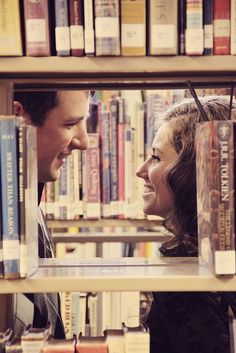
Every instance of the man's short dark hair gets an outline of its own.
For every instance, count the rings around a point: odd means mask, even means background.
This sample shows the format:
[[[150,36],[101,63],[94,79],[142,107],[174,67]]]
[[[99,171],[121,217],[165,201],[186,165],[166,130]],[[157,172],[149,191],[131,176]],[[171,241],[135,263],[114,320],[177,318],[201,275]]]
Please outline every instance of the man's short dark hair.
[[[42,126],[44,123],[48,112],[54,108],[58,105],[58,91],[29,91],[25,92],[14,92],[14,100],[20,102],[25,110],[30,116],[33,123],[37,126]]]

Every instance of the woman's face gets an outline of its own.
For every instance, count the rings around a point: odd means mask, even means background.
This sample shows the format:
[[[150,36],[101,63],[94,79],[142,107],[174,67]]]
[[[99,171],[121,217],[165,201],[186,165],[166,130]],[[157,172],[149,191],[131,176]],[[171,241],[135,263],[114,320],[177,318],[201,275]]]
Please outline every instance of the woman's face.
[[[151,155],[139,168],[136,173],[137,176],[144,179],[144,188],[143,197],[144,203],[143,210],[145,214],[152,215],[157,215],[165,218],[173,209],[174,204],[173,201],[173,195],[167,184],[167,180],[166,179],[168,168],[177,158],[177,153],[169,142],[168,136],[168,123],[164,123],[157,132],[153,142]]]

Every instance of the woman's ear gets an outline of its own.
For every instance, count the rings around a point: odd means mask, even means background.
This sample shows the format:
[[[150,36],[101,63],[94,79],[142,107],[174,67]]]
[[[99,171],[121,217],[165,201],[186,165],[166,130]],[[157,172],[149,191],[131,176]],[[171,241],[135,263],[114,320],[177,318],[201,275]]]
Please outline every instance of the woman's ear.
[[[14,115],[23,117],[24,120],[26,124],[31,125],[32,125],[32,121],[30,115],[25,111],[23,106],[20,102],[16,101],[14,101],[13,104],[13,111]]]

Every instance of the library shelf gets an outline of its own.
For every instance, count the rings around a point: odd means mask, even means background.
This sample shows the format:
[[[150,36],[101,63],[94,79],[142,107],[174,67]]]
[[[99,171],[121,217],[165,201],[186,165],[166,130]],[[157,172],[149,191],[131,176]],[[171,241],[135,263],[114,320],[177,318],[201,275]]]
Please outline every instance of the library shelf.
[[[162,222],[161,218],[156,217],[156,220],[142,219],[89,219],[67,220],[49,220],[48,218],[47,223],[48,227],[54,231],[58,230],[56,229],[75,227],[94,227],[92,228],[101,227],[145,227],[149,228],[156,227],[160,226]]]
[[[191,80],[197,86],[217,86],[228,85],[229,81],[236,80],[236,56],[159,56],[153,57],[149,56],[143,57],[55,57],[5,57],[0,58],[0,80],[8,80],[14,83],[15,90],[24,89],[46,89],[50,86],[52,89],[81,88],[88,87],[96,89],[113,88],[127,89],[154,88],[177,88],[186,87],[186,80]]]
[[[219,278],[212,274],[210,270],[198,264],[198,258],[171,258],[162,260],[161,258],[133,258],[111,259],[103,259],[97,258],[92,260],[54,259],[41,259],[39,268],[37,272],[29,278],[18,280],[0,280],[0,293],[25,293],[46,292],[81,291],[187,291],[236,291],[236,276]]]

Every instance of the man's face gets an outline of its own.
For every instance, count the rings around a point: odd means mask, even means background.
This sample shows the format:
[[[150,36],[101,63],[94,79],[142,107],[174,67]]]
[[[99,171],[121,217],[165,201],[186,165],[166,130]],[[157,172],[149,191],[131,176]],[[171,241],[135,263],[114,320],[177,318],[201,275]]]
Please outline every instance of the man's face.
[[[89,143],[86,128],[85,116],[87,115],[88,109],[88,92],[82,91],[58,91],[59,104],[54,108],[48,112],[43,126],[37,128],[38,167],[38,182],[45,182],[57,180],[60,174],[60,169],[66,159],[71,153],[73,149],[78,149],[82,150],[87,149]]]

